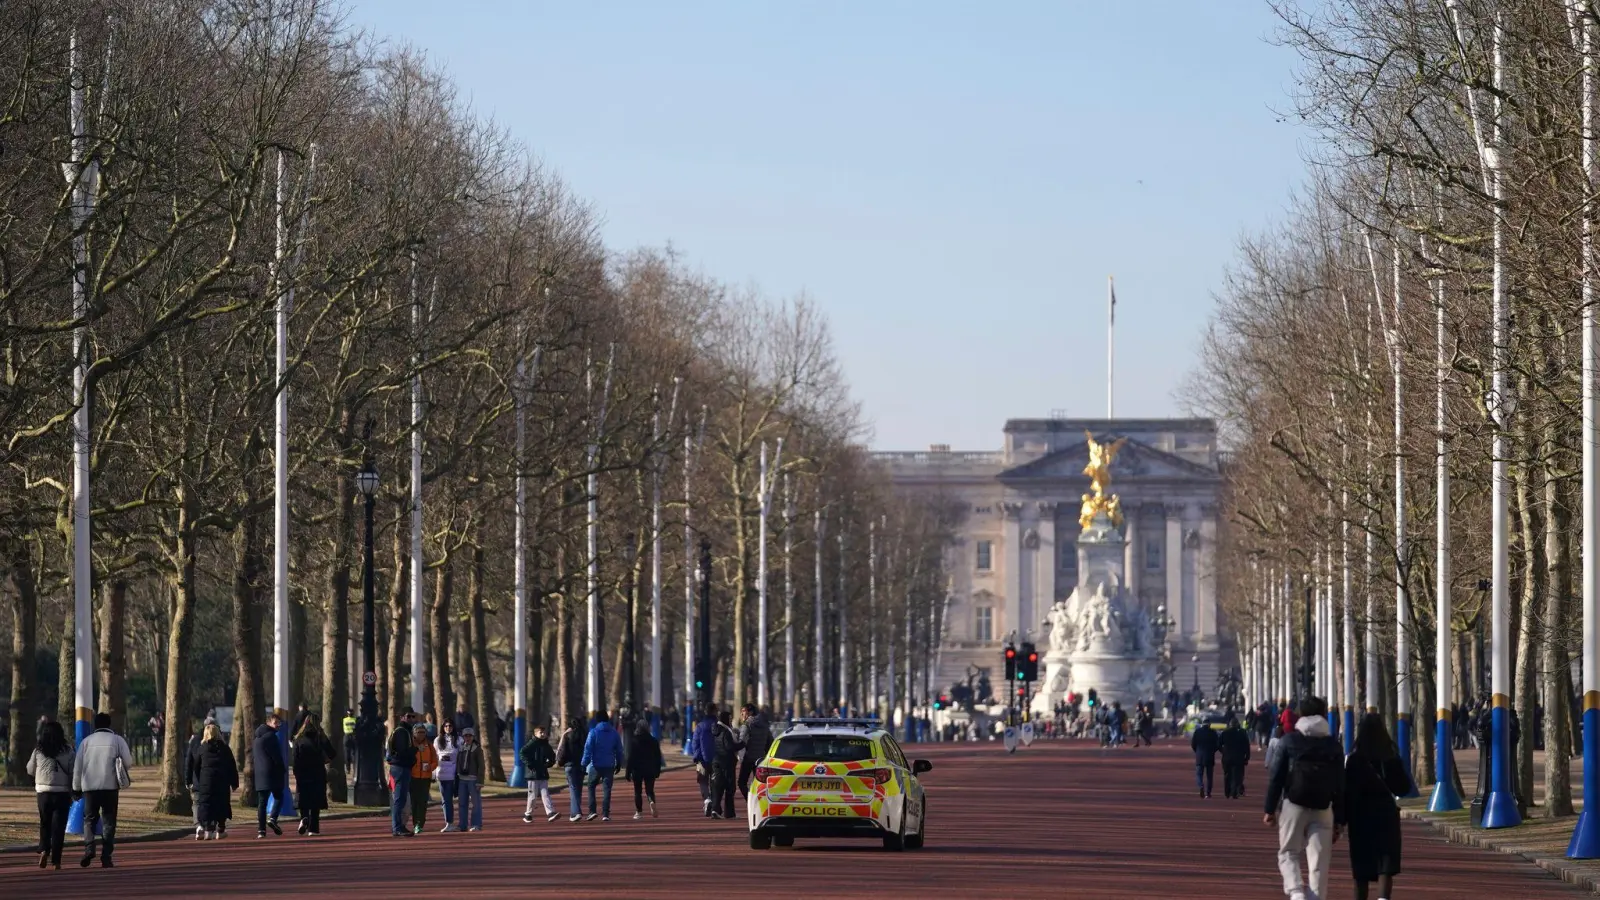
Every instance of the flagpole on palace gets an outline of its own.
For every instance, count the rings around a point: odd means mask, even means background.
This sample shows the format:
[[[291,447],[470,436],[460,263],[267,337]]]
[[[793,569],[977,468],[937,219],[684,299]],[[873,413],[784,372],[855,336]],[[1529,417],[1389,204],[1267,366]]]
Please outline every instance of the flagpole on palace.
[[[1108,343],[1107,408],[1107,419],[1114,419],[1114,356],[1115,346],[1114,337],[1115,315],[1115,302],[1114,277],[1108,275]]]

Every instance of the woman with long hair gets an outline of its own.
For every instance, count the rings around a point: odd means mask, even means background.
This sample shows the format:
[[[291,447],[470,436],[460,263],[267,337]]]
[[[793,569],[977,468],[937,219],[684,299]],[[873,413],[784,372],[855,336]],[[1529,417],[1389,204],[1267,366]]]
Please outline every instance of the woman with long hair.
[[[196,840],[207,839],[217,840],[225,837],[227,823],[232,814],[231,803],[232,793],[239,788],[239,773],[233,752],[215,723],[205,725],[200,741],[192,751],[188,769],[192,774],[193,782],[190,786],[195,804]]]
[[[434,741],[434,749],[438,759],[436,778],[439,787],[442,810],[445,824],[441,832],[452,832],[458,830],[455,821],[455,810],[457,793],[456,766],[457,755],[460,749],[460,743],[456,734],[453,721],[447,718],[439,723],[437,736]]]
[[[1344,821],[1336,823],[1348,828],[1348,843],[1357,900],[1367,900],[1373,882],[1378,884],[1378,899],[1393,899],[1393,878],[1400,873],[1402,844],[1399,808],[1394,799],[1410,786],[1404,764],[1380,714],[1368,713],[1361,720],[1357,728],[1353,752],[1346,758],[1343,813]]]
[[[72,800],[72,778],[76,756],[59,722],[48,721],[41,727],[38,743],[26,765],[26,773],[34,777],[40,830],[38,867],[43,868],[50,862],[59,870],[68,815]]]
[[[320,812],[327,807],[327,767],[334,758],[334,748],[320,727],[318,716],[308,715],[294,739],[291,756],[291,767],[295,777],[297,789],[296,803],[300,818],[297,830],[301,836],[318,836],[320,832]]]

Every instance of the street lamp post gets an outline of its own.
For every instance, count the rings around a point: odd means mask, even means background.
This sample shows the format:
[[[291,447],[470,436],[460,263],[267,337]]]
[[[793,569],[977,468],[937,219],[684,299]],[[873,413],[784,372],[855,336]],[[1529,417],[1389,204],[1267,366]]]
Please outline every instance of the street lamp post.
[[[357,760],[354,805],[366,807],[381,807],[390,804],[382,773],[384,731],[376,698],[374,579],[374,502],[379,483],[378,472],[369,458],[356,476],[356,485],[363,498],[365,530],[363,548],[363,687],[356,733]]]
[[[1193,696],[1197,706],[1202,698],[1202,693],[1199,675],[1199,656],[1196,654],[1191,657],[1194,673]]]
[[[634,575],[637,556],[637,545],[635,536],[630,532],[625,538],[624,553],[626,566],[623,574],[627,607],[625,646],[623,702],[627,709],[638,713],[637,668],[636,624],[637,610],[637,581]]]
[[[696,678],[699,690],[699,698],[702,704],[708,704],[713,696],[710,645],[710,601],[712,560],[710,540],[701,538],[699,564],[695,575],[700,591],[700,617],[699,653],[696,666]]]

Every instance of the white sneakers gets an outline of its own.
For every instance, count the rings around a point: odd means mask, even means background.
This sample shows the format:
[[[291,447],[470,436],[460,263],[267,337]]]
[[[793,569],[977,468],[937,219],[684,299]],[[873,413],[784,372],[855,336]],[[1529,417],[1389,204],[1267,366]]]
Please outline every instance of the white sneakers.
[[[655,800],[651,799],[648,802],[651,818],[657,818],[658,816]]]
[[[440,833],[448,833],[455,832],[458,830],[453,823],[447,823],[444,827],[440,829]]]
[[[643,815],[641,812],[636,812],[633,816],[634,821],[643,820]]]

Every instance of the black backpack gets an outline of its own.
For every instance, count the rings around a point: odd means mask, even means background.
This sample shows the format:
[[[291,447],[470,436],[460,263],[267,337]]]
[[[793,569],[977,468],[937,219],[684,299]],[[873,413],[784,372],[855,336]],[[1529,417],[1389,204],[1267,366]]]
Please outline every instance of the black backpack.
[[[1313,740],[1303,751],[1290,757],[1285,794],[1286,799],[1300,807],[1319,810],[1329,808],[1343,776],[1342,758],[1336,744],[1330,739]]]

